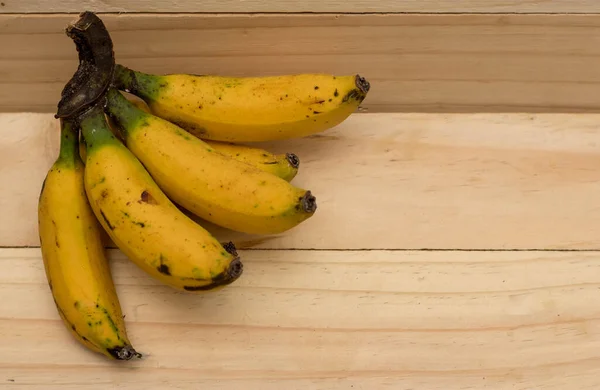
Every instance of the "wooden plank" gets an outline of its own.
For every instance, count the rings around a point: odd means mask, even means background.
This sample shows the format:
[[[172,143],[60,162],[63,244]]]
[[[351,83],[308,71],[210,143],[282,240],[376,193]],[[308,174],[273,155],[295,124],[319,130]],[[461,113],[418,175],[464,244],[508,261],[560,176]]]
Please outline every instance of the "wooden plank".
[[[232,240],[240,247],[291,249],[528,249],[600,249],[600,186],[597,169],[600,163],[600,134],[597,130],[599,118],[598,114],[368,114],[354,114],[338,127],[312,137],[258,145],[276,152],[292,151],[300,156],[302,166],[294,184],[313,191],[317,198],[318,212],[309,220],[284,234],[269,236],[241,235],[201,222],[221,240]],[[2,114],[0,120],[3,136],[0,140],[0,183],[4,183],[0,195],[0,246],[39,246],[37,230],[37,200],[43,179],[58,151],[58,123],[48,114]]]
[[[311,72],[323,72],[340,74],[359,73],[371,81],[372,89],[363,105],[364,109],[374,112],[596,112],[600,109],[600,95],[596,92],[600,79],[600,68],[597,64],[600,53],[600,15],[259,15],[128,15],[103,16],[113,36],[118,61],[134,68],[153,73],[212,73],[243,76]],[[0,15],[0,111],[54,112],[63,86],[77,68],[74,44],[62,33],[66,24],[73,19],[73,15]]]
[[[58,318],[46,281],[39,249],[0,249],[0,335],[0,383],[9,388],[82,389],[122,388],[126,389],[193,388],[250,389],[309,388],[313,389],[364,388],[455,390],[466,388],[576,390],[600,387],[600,310],[596,303],[600,297],[600,252],[495,252],[283,251],[240,251],[245,263],[245,275],[228,288],[200,296],[177,292],[152,280],[117,251],[109,251],[115,280],[132,342],[147,357],[118,366],[81,348],[69,335]]]
[[[202,1],[182,0],[86,0],[82,1],[64,0],[59,2],[48,0],[4,0],[0,5],[0,13],[22,13],[80,12],[85,9],[100,12],[209,12],[232,13],[265,12],[325,12],[348,13],[383,12],[450,13],[454,12],[467,13],[494,13],[498,12],[515,13],[600,13],[600,6],[596,0],[544,0],[524,0],[520,1],[508,0],[387,0],[380,1],[362,0],[351,0],[347,1],[337,0],[305,0],[301,2],[290,0],[209,0]]]

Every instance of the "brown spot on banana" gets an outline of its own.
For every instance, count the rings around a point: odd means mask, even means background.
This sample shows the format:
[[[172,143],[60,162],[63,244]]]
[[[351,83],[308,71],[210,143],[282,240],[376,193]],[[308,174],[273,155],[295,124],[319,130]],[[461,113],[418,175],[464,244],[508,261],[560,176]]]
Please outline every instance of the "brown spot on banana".
[[[141,194],[140,197],[140,201],[138,202],[141,202],[149,204],[153,204],[154,205],[159,203],[155,200],[155,199],[148,191],[144,190]]]
[[[54,230],[55,244],[57,248],[60,248],[60,243],[59,243],[57,231],[58,231],[56,222],[53,220],[51,221],[54,227]]]
[[[164,260],[165,260],[164,256],[161,254],[159,258],[160,265],[157,268],[158,272],[159,272],[165,275],[170,276],[171,274],[170,270],[168,266],[169,265],[164,264]]]
[[[114,230],[115,228],[110,222],[102,210],[100,210],[101,215],[105,222],[107,226],[110,230]]]
[[[165,275],[169,276],[171,275],[170,270],[168,266],[164,264],[160,264],[157,268],[158,272],[159,272]]]

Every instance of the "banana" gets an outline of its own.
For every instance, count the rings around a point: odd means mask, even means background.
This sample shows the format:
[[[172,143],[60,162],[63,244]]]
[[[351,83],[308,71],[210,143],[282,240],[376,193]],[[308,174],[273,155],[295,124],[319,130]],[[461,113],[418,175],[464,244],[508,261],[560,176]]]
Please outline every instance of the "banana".
[[[199,138],[219,141],[238,142],[250,142],[280,140],[305,136],[326,130],[339,124],[355,111],[366,96],[370,88],[369,82],[358,75],[337,76],[324,74],[304,74],[262,77],[230,77],[211,75],[170,74],[166,75],[151,74],[133,70],[117,64],[115,68],[115,83],[117,87],[141,98],[148,104],[153,114],[176,124]]]
[[[240,161],[246,163],[264,171],[279,177],[289,182],[297,175],[300,163],[299,157],[295,153],[275,154],[268,151],[258,148],[237,144],[215,141],[203,140],[210,146],[218,152]],[[79,142],[79,152],[82,160],[85,162],[86,155],[85,142]],[[114,130],[113,125],[110,130]]]
[[[213,223],[236,231],[255,234],[269,234],[280,233],[292,228],[312,216],[316,209],[316,200],[310,191],[299,188],[280,178],[217,152],[209,145],[170,122],[140,110],[128,101],[119,91],[111,88],[108,92],[106,110],[122,131],[125,144],[147,169],[159,186],[172,200],[198,216]]]
[[[61,119],[61,140],[59,156],[47,174],[43,184],[38,203],[38,223],[41,249],[47,280],[61,319],[70,332],[79,342],[92,351],[100,353],[112,359],[127,360],[142,356],[134,350],[129,341],[119,302],[101,240],[101,228],[89,205],[84,188],[84,167],[77,151],[77,142],[78,129],[69,121]]]
[[[86,144],[85,189],[93,211],[108,235],[127,257],[148,274],[161,282],[178,290],[196,292],[215,289],[232,283],[242,274],[243,266],[232,243],[222,244],[203,228],[180,211],[160,189],[141,163],[114,135],[109,128],[101,105],[97,105],[81,116],[81,128]],[[180,172],[172,171],[175,176]]]
[[[238,160],[254,166],[264,171],[275,175],[289,182],[297,175],[300,162],[298,156],[293,153],[278,154],[274,154],[262,149],[254,147],[226,142],[208,140],[204,139],[205,142],[218,152],[226,155]],[[152,113],[147,104],[141,99],[128,99],[131,103],[140,109],[148,113]],[[112,129],[116,129],[117,125],[109,118],[109,123]],[[112,132],[119,137],[120,135],[117,130]]]
[[[289,182],[297,175],[299,167],[300,161],[297,155],[293,153],[278,154],[274,154],[262,149],[243,145],[224,142],[219,141],[203,140],[208,145],[218,152],[240,161],[246,163],[264,171],[279,177]]]

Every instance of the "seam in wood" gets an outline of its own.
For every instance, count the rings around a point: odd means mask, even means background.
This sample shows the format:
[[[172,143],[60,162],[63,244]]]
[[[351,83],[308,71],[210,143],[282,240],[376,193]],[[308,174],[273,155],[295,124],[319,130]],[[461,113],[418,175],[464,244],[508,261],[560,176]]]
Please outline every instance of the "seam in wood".
[[[357,252],[372,251],[405,252],[560,252],[600,252],[600,248],[596,249],[579,249],[575,248],[571,249],[565,248],[566,249],[538,248],[296,248],[292,247],[272,248],[257,248],[240,246],[239,251],[339,251]],[[39,249],[41,246],[0,246],[0,249]],[[118,248],[112,247],[106,247],[107,250],[113,249],[115,250]]]
[[[519,377],[524,372],[536,372],[540,370],[600,362],[600,357],[583,358],[536,365],[516,366],[503,366],[488,368],[425,370],[384,369],[380,370],[349,370],[345,369],[337,370],[268,370],[262,369],[246,370],[234,369],[220,371],[210,370],[199,370],[196,366],[187,368],[163,366],[151,366],[135,365],[135,371],[148,370],[174,372],[189,372],[194,373],[196,377],[201,377],[204,382],[210,380],[264,380],[281,379],[285,381],[306,379],[315,380],[329,379],[376,378],[385,378],[388,385],[410,376],[415,377],[434,376],[438,379],[448,377],[451,384],[453,379],[461,376],[470,377],[476,376],[507,378],[507,377],[520,378],[519,384],[525,384],[533,382],[532,378],[526,381]],[[57,369],[90,370],[106,370],[112,367],[104,363],[78,364],[68,363],[64,364],[32,363],[0,363],[0,369],[51,369],[55,375]],[[119,380],[119,386],[128,384],[129,382]],[[578,378],[572,374],[566,377],[572,380]],[[115,382],[111,382],[111,388],[115,388]],[[37,383],[28,381],[27,385]],[[562,372],[561,378],[567,376]],[[177,379],[172,384],[177,385]],[[106,371],[101,374],[106,376]],[[44,385],[49,384],[45,380]]]
[[[226,12],[194,11],[190,12],[180,11],[99,11],[95,13],[100,16],[107,15],[127,16],[128,15],[139,16],[137,15],[159,16],[184,15],[182,16],[196,15],[237,16],[284,15],[296,16],[303,15],[363,15],[367,16],[374,15],[450,15],[490,15],[494,16],[501,15],[531,15],[536,16],[540,15],[563,16],[573,15],[574,16],[599,15],[600,11],[596,12],[526,12],[510,11],[484,12],[462,11],[441,11],[437,12],[433,11],[365,11],[294,11],[290,12],[280,11],[261,11],[239,12]],[[0,15],[21,16],[71,16],[78,15],[79,11],[51,12],[8,12],[0,12]]]
[[[214,323],[189,323],[146,321],[138,321],[133,318],[129,318],[129,322],[144,326],[155,326],[164,327],[187,328],[218,329],[216,328],[235,329],[248,329],[262,331],[303,332],[342,333],[474,333],[519,331],[519,330],[582,324],[580,323],[600,322],[600,317],[592,317],[588,318],[569,320],[560,320],[549,322],[533,322],[526,324],[507,326],[496,326],[473,328],[385,328],[384,327],[362,328],[318,327],[303,326],[297,327],[276,325],[240,324],[234,324],[226,323],[222,324]],[[62,319],[57,319],[0,317],[0,322],[8,322],[13,325],[16,322],[46,322],[62,324]]]
[[[180,367],[156,366],[136,366],[135,370],[145,369],[186,372],[193,372],[204,380],[243,379],[260,379],[283,378],[287,381],[294,379],[361,378],[376,377],[389,378],[393,376],[415,376],[434,375],[438,377],[449,377],[454,378],[460,375],[471,376],[475,375],[498,376],[504,378],[508,375],[514,376],[521,372],[536,371],[544,369],[574,365],[579,365],[586,363],[600,362],[600,357],[590,357],[578,359],[561,361],[537,365],[515,366],[502,366],[489,368],[422,370],[385,369],[381,370],[325,370],[321,371],[313,370],[267,370],[263,369],[247,370],[223,370],[223,375],[215,375],[215,370],[202,370],[195,367],[184,368]],[[79,369],[106,369],[111,366],[105,365],[75,364],[71,363],[65,364],[47,364],[32,363],[8,364],[0,363],[0,368],[19,368],[30,367],[52,369],[62,369],[66,368]],[[261,374],[257,376],[251,375],[257,372]],[[269,376],[263,377],[266,372]],[[248,376],[236,376],[240,374]],[[119,382],[119,384],[128,382]]]
[[[239,250],[244,251],[332,251],[346,251],[350,252],[377,251],[400,252],[600,252],[600,248],[596,249],[572,249],[532,248],[296,248],[292,247],[272,248],[257,248],[240,246]],[[0,246],[0,249],[39,249],[41,246]],[[119,249],[114,247],[108,247],[105,249]]]
[[[228,290],[275,290],[285,292],[307,292],[337,294],[360,294],[372,296],[388,295],[399,296],[422,296],[427,297],[450,296],[469,296],[494,295],[501,297],[506,295],[525,294],[533,293],[538,291],[555,290],[565,290],[596,289],[600,290],[600,283],[587,282],[585,283],[554,285],[527,288],[481,291],[402,291],[351,289],[333,289],[313,287],[295,287],[252,285],[232,285],[228,286]],[[9,285],[24,286],[38,285],[47,286],[47,282],[20,282],[0,281],[0,285],[11,286]],[[116,283],[117,286],[127,287],[158,288],[165,288],[158,284],[122,283]]]

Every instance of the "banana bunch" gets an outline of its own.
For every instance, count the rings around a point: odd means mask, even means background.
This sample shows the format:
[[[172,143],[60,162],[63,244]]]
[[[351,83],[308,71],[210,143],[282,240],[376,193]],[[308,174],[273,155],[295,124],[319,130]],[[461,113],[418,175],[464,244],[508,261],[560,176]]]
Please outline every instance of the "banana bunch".
[[[355,111],[369,91],[369,83],[359,75],[340,76],[317,74],[306,74],[271,77],[234,77],[181,74],[156,75],[130,69],[115,63],[110,37],[99,17],[87,11],[66,32],[76,43],[80,57],[80,67],[63,91],[56,116],[60,121],[61,140],[58,158],[50,169],[42,186],[38,208],[40,243],[47,279],[59,314],[65,325],[82,345],[113,359],[126,360],[141,356],[130,344],[101,236],[104,231],[119,249],[137,266],[151,277],[179,291],[196,293],[216,290],[235,282],[243,273],[242,262],[233,242],[220,242],[196,220],[192,220],[184,211],[233,231],[255,234],[278,234],[286,232],[311,218],[317,210],[316,198],[310,190],[291,183],[299,170],[300,158],[294,153],[275,154],[248,143],[298,138],[324,131],[339,124]]]

